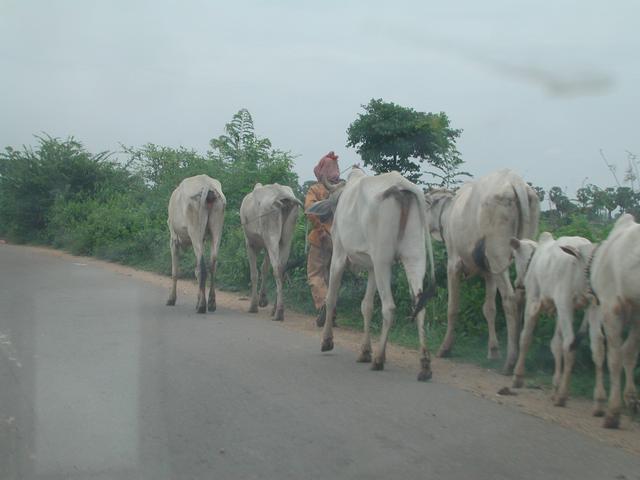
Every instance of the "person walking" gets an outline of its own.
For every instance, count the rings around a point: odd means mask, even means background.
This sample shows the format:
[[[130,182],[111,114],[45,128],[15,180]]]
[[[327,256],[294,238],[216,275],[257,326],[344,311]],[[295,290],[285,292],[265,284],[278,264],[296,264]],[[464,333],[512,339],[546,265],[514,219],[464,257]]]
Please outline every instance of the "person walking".
[[[309,249],[307,263],[307,276],[315,307],[318,312],[315,324],[319,327],[324,326],[327,314],[326,312],[325,299],[327,292],[332,250],[331,231],[331,220],[323,223],[317,216],[310,214],[307,215],[312,227],[308,235]],[[310,187],[305,198],[305,209],[309,208],[314,203],[329,198],[329,192],[322,182],[324,178],[329,183],[338,183],[340,179],[340,171],[338,165],[338,155],[331,151],[322,157],[314,169],[317,182]],[[335,321],[335,312],[332,312],[332,321]]]

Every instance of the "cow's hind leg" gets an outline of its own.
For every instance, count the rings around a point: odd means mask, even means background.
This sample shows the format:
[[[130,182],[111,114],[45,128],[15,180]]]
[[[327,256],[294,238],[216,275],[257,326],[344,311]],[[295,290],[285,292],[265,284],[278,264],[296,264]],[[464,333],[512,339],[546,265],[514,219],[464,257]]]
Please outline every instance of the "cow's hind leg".
[[[277,265],[277,267],[274,266],[274,271],[276,286],[276,302],[274,306],[273,321],[283,321],[284,319],[283,283],[284,271],[284,265]]]
[[[502,373],[506,375],[511,375],[517,359],[519,328],[517,316],[517,308],[515,294],[509,278],[508,271],[506,271],[501,274],[496,276],[497,285],[501,296],[502,304],[506,319],[508,340],[507,345],[507,354]]]
[[[276,285],[276,300],[271,313],[273,321],[280,321],[284,320],[283,282],[285,264],[284,266],[281,261],[279,243],[273,240],[266,242],[266,248],[272,268]]]
[[[259,296],[258,307],[266,307],[268,304],[268,299],[266,293],[266,284],[268,276],[270,263],[269,262],[269,255],[265,252],[264,258],[262,263],[261,272],[261,276]]]
[[[438,357],[448,357],[451,353],[452,348],[455,340],[455,326],[457,319],[459,307],[459,290],[460,284],[459,269],[457,265],[449,260],[447,267],[448,299],[447,322],[447,330],[443,341],[437,354]]]
[[[556,394],[559,387],[562,370],[562,335],[558,322],[556,325],[553,336],[550,343],[550,347],[554,360],[554,373],[552,379],[552,384],[554,388],[554,399]]]
[[[491,274],[487,274],[484,279],[485,281],[485,299],[483,305],[483,313],[487,322],[489,338],[488,343],[488,348],[487,359],[499,359],[500,357],[499,344],[495,328],[496,308],[496,301],[497,285],[495,277]]]
[[[639,404],[637,390],[635,384],[634,373],[637,361],[638,353],[640,345],[640,326],[638,323],[639,318],[631,318],[631,326],[627,338],[622,347],[622,359],[625,375],[624,403],[632,413],[638,413]]]
[[[406,273],[412,297],[414,309],[418,303],[422,295],[423,281],[426,264],[419,258],[405,260],[403,258],[403,263]],[[423,308],[416,314],[416,320],[420,345],[420,370],[417,377],[418,381],[426,381],[432,378],[432,373],[430,359],[430,354],[427,343],[424,329],[425,309]]]
[[[369,270],[368,275],[366,292],[361,304],[361,310],[364,322],[364,335],[360,354],[357,361],[363,363],[370,363],[372,358],[371,342],[370,337],[370,323],[373,312],[375,294],[377,289],[376,285],[374,272]]]
[[[331,262],[328,290],[325,303],[327,312],[331,312],[335,311],[337,300],[337,296],[346,263],[346,255],[334,251]],[[333,321],[325,321],[322,334],[322,339],[321,352],[333,350],[334,346],[333,341]]]
[[[610,390],[607,413],[603,424],[605,428],[618,428],[620,420],[621,400],[621,385],[622,355],[622,326],[623,324],[621,316],[609,310],[605,313],[604,326],[607,344],[607,362],[610,374]]]
[[[194,250],[196,254],[196,261],[195,274],[198,285],[198,297],[196,309],[198,313],[206,313],[206,273],[206,266],[202,252],[202,247],[198,248],[194,246]]]
[[[215,290],[215,276],[217,265],[217,259],[213,257],[210,261],[210,286],[207,307],[209,312],[213,312],[217,309]]]
[[[217,266],[217,258],[221,240],[221,234],[224,215],[224,207],[220,208],[219,205],[209,214],[208,227],[211,240],[210,251],[210,287],[207,307],[210,312],[214,312],[217,308],[215,290],[215,277]]]
[[[592,307],[584,314],[589,315],[589,331],[592,357],[595,368],[594,406],[593,415],[597,417],[604,416],[605,412],[606,398],[606,391],[604,385],[604,379],[603,368],[605,357],[605,349],[604,338],[601,324],[599,320],[600,310],[596,307]]]
[[[177,239],[172,238],[170,241],[170,246],[172,266],[172,286],[171,290],[170,295],[165,305],[173,306],[175,305],[177,296],[177,282],[179,271],[179,247]]]
[[[527,299],[525,308],[524,325],[520,337],[520,345],[518,359],[514,370],[513,383],[513,388],[520,388],[524,386],[524,379],[526,355],[532,341],[533,333],[539,317],[540,304],[537,299]]]
[[[247,254],[249,262],[250,269],[251,287],[251,297],[250,302],[249,313],[258,313],[258,298],[257,287],[258,281],[257,258],[257,253],[247,242]]]
[[[565,406],[568,396],[569,386],[572,369],[575,361],[575,347],[574,343],[575,337],[573,330],[573,309],[571,303],[563,305],[556,300],[557,317],[557,321],[562,332],[562,354],[563,358],[562,367],[562,371],[558,388],[554,401],[555,406]]]
[[[390,263],[383,263],[379,262],[374,268],[374,272],[382,307],[383,322],[378,351],[374,357],[372,365],[372,370],[383,370],[386,357],[386,347],[389,332],[394,320],[395,310],[395,305],[390,284],[391,268]]]

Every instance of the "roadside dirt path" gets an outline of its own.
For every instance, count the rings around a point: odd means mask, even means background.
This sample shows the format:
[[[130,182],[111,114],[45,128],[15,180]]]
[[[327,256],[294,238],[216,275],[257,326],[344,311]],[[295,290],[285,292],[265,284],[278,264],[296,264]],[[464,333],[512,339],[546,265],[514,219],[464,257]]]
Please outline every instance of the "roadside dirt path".
[[[631,420],[628,416],[623,416],[620,430],[608,430],[601,427],[602,419],[591,416],[592,402],[581,398],[570,398],[566,408],[554,407],[551,401],[551,392],[543,389],[520,389],[515,391],[518,395],[501,395],[497,392],[511,384],[510,378],[477,366],[443,359],[433,358],[432,365],[434,375],[431,381],[448,384],[503,405],[507,408],[512,408],[577,431],[610,445],[616,446],[633,453],[640,454],[640,423]],[[170,278],[120,265],[86,257],[78,257],[56,250],[40,247],[26,247],[42,252],[76,262],[96,265],[123,275],[136,278],[165,288],[169,291],[171,282]],[[285,321],[281,323],[274,323],[274,327],[296,330],[318,337],[318,349],[320,349],[320,332],[313,317],[286,310]],[[418,356],[417,351],[389,344],[387,352],[387,361],[390,367],[400,366],[418,371]],[[336,328],[334,342],[353,351],[355,362],[361,339],[361,333],[346,328]],[[217,305],[232,309],[247,311],[249,305],[248,298],[234,293],[217,291]],[[184,280],[178,282],[178,302],[195,302],[197,291],[195,284]],[[266,321],[270,321],[270,307],[265,307],[257,315]]]

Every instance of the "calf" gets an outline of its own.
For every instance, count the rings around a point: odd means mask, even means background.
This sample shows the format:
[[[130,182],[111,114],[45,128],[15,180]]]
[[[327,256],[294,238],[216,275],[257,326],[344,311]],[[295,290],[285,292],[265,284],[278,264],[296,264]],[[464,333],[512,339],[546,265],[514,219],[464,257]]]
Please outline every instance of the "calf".
[[[557,320],[551,347],[555,362],[553,384],[555,388],[554,403],[558,406],[564,406],[567,398],[571,372],[575,358],[575,346],[577,341],[573,331],[574,308],[583,308],[588,302],[585,295],[586,281],[584,271],[594,245],[587,239],[580,237],[564,237],[554,240],[550,232],[545,232],[540,235],[539,241],[511,239],[517,273],[516,288],[524,288],[526,296],[524,323],[520,338],[519,353],[513,376],[513,387],[523,387],[526,355],[532,339],[532,334],[541,311],[557,312]]]

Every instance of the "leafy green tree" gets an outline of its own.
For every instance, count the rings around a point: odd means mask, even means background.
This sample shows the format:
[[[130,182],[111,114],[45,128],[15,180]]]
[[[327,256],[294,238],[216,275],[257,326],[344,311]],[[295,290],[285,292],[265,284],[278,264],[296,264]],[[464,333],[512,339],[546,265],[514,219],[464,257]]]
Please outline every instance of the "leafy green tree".
[[[298,176],[293,172],[294,156],[290,153],[273,148],[269,139],[256,136],[253,120],[247,109],[241,109],[225,127],[225,134],[210,140],[211,149],[208,153],[208,159],[214,165],[220,166],[223,172],[218,178],[221,182],[230,207],[238,209],[244,196],[251,191],[257,181],[264,184],[277,183],[291,186],[299,195]]]
[[[577,190],[576,195],[577,200],[580,204],[583,211],[585,211],[589,208],[592,203],[593,197],[590,190],[586,187],[582,187]]]
[[[569,214],[575,210],[575,206],[559,186],[553,186],[549,191],[549,199],[554,205],[560,217],[565,217]]]
[[[544,201],[545,197],[545,193],[546,193],[543,187],[538,186],[534,186],[531,182],[527,182],[527,183],[536,193],[541,204]]]
[[[634,209],[636,197],[633,191],[630,187],[617,187],[615,194],[616,203],[623,213],[629,212]]]
[[[613,211],[615,211],[618,206],[616,196],[616,189],[612,187],[608,187],[603,190],[601,189],[597,192],[595,200],[597,205],[607,211],[607,219],[611,221]]]
[[[396,170],[412,181],[418,183],[425,183],[421,179],[426,172],[432,175],[438,180],[434,184],[449,186],[459,183],[459,176],[471,176],[460,169],[463,163],[455,144],[463,131],[451,128],[449,119],[445,113],[426,113],[379,99],[373,99],[366,105],[362,105],[365,111],[347,128],[347,147],[355,147],[365,165],[370,167],[377,173],[381,173]]]
[[[195,151],[181,147],[177,148],[165,147],[149,143],[140,148],[135,148],[123,146],[123,151],[131,157],[128,163],[129,168],[143,178],[146,184],[152,188],[160,188],[168,183],[172,190],[183,178],[200,173],[210,173],[211,169],[206,160]]]
[[[45,135],[37,137],[38,143],[35,149],[28,147],[18,150],[8,147],[0,155],[0,229],[11,238],[18,241],[45,240],[48,217],[52,205],[59,199],[65,200],[90,198],[106,190],[125,189],[133,182],[129,174],[124,168],[109,160],[109,152],[92,154],[85,150],[84,146],[72,137],[62,140]]]

